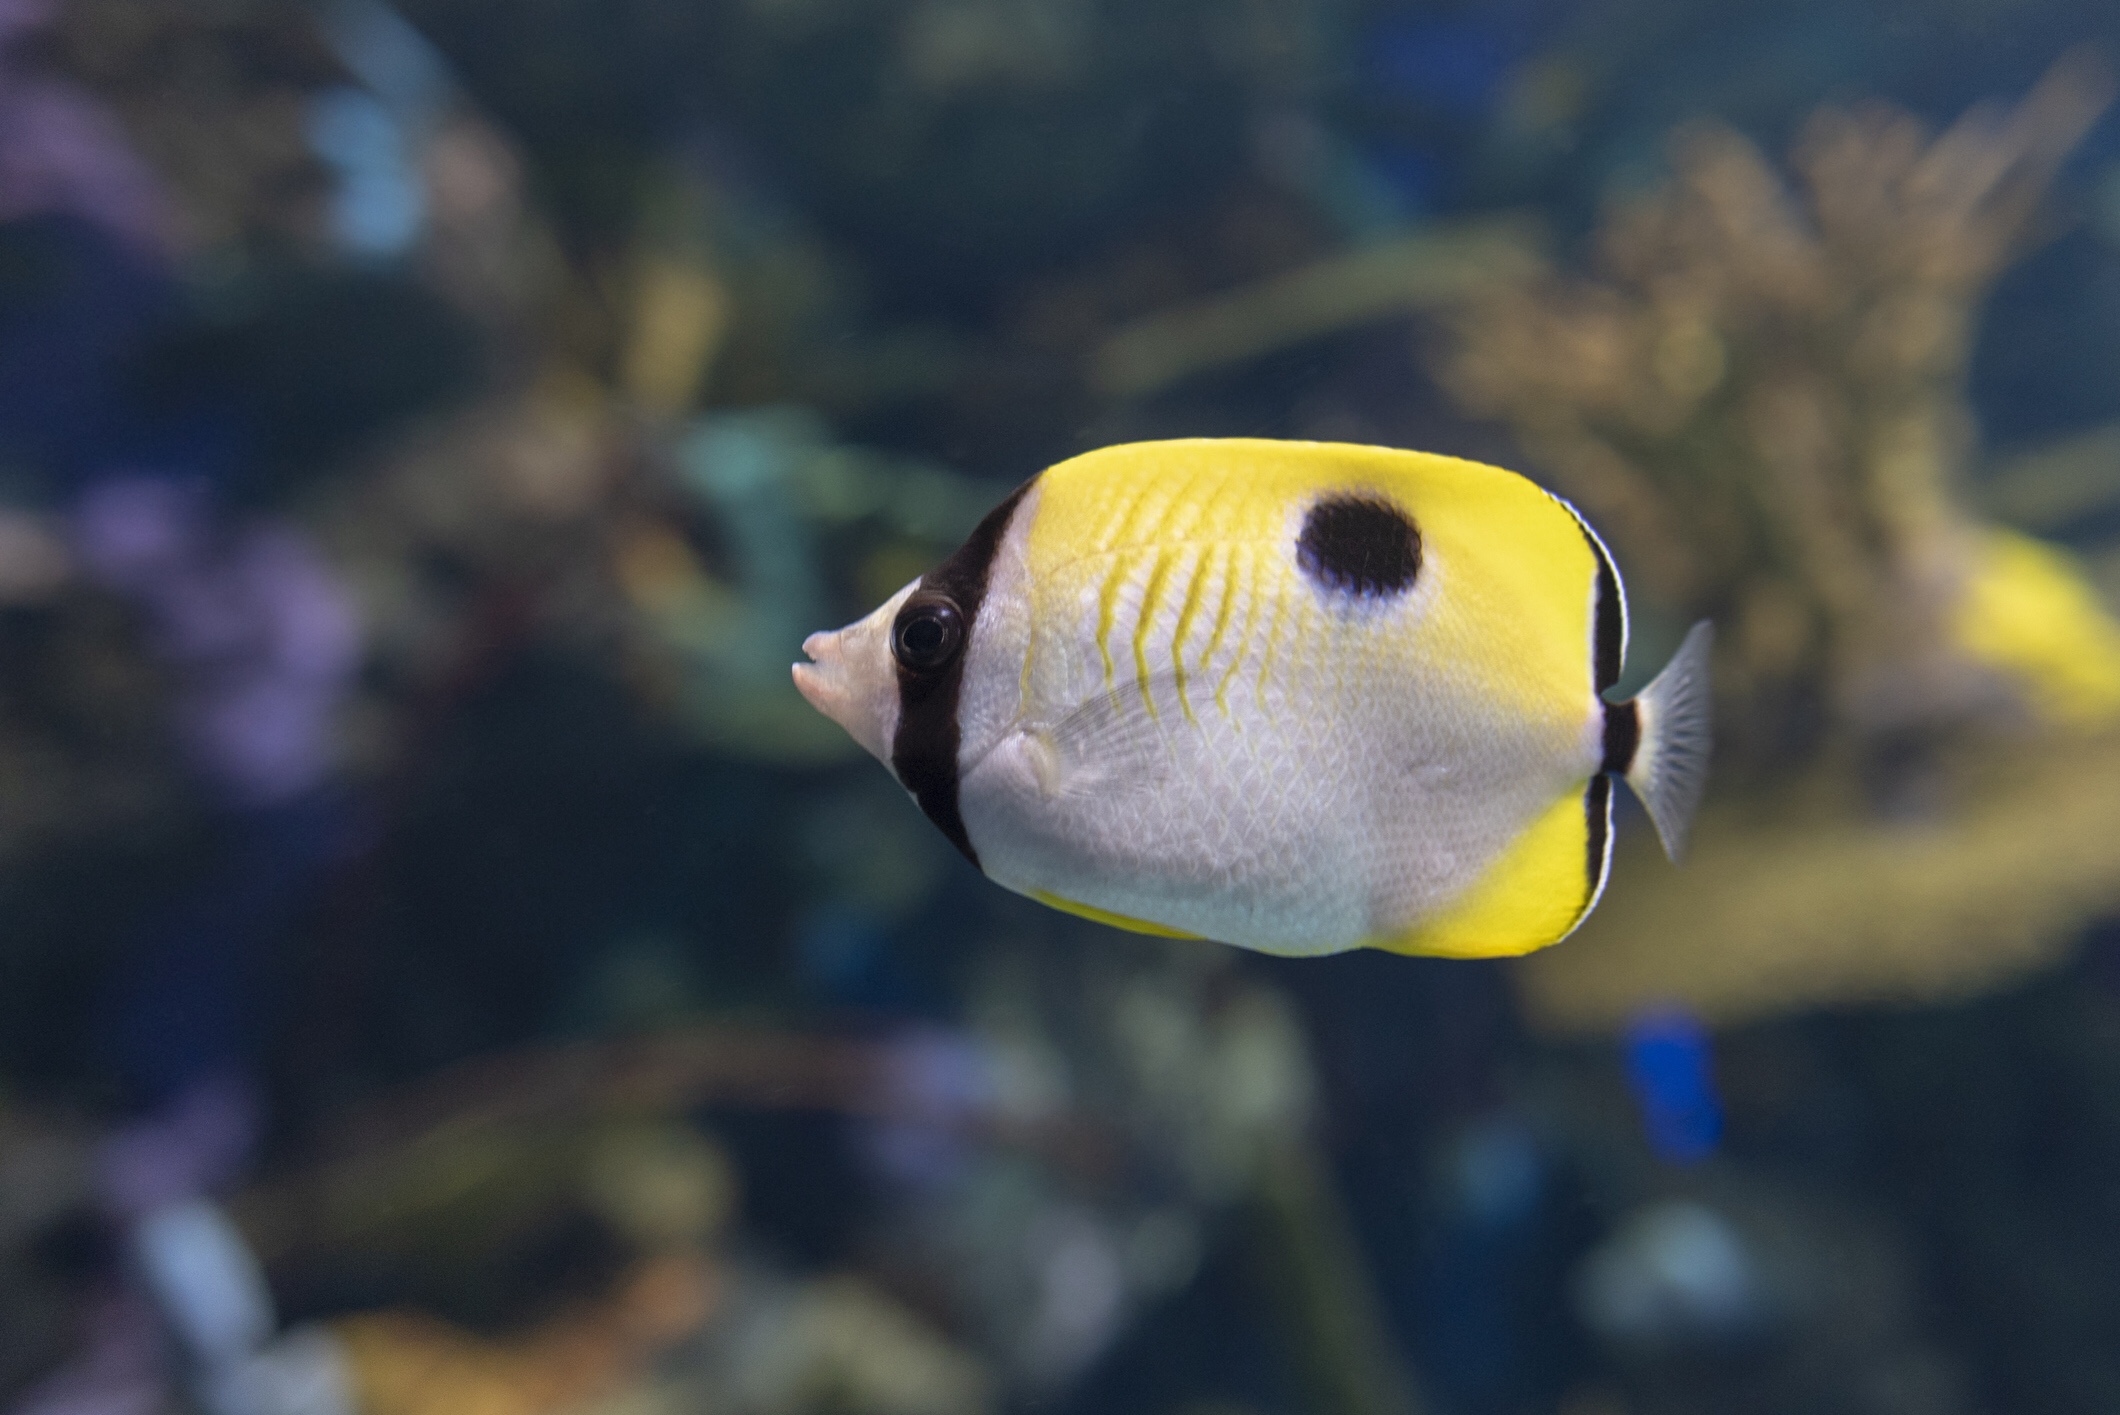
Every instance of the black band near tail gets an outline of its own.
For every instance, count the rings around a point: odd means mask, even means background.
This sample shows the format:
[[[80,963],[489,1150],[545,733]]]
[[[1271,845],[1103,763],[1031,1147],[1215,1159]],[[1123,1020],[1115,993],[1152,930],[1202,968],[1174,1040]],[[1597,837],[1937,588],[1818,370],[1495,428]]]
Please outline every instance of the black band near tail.
[[[1576,522],[1595,559],[1596,571],[1593,592],[1591,650],[1593,691],[1601,695],[1617,682],[1624,667],[1627,645],[1627,614],[1624,590],[1612,560],[1600,538],[1578,511],[1562,498],[1554,497]]]
[[[1613,686],[1622,672],[1626,645],[1626,612],[1624,598],[1616,570],[1602,544],[1583,522],[1583,531],[1597,559],[1593,638],[1593,688],[1601,694]]]
[[[1585,796],[1585,805],[1588,834],[1585,910],[1593,906],[1601,892],[1609,865],[1609,853],[1613,786],[1610,775],[1600,774],[1592,779]]]
[[[1637,700],[1604,704],[1603,757],[1600,772],[1623,776],[1631,769],[1640,745],[1641,729],[1640,709]]]
[[[961,739],[958,712],[964,669],[978,635],[978,617],[992,567],[1017,505],[1038,479],[1034,477],[1019,486],[980,522],[957,551],[920,581],[920,592],[938,592],[955,601],[965,626],[966,645],[947,668],[926,676],[898,668],[899,718],[892,744],[891,765],[901,784],[912,793],[925,814],[976,867],[980,860],[971,844],[960,809],[958,756]]]

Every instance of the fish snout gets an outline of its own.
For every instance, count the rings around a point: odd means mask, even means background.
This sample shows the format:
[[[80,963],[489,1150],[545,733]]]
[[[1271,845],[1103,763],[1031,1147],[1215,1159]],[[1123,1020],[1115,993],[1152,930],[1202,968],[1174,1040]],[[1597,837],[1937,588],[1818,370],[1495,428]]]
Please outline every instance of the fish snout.
[[[793,682],[803,697],[814,708],[830,717],[825,700],[827,691],[824,679],[813,664],[797,663],[792,666]]]
[[[914,581],[867,616],[837,630],[812,633],[803,642],[802,651],[812,662],[793,665],[793,683],[814,708],[844,728],[861,746],[889,765],[899,713],[898,667],[890,648],[891,627],[899,608],[920,582]]]
[[[811,662],[793,664],[792,671],[795,685],[806,701],[823,714],[843,723],[841,706],[845,698],[841,654],[838,642],[840,634],[831,630],[811,633],[803,642],[802,651]]]
[[[844,728],[861,746],[888,762],[890,736],[896,720],[896,677],[887,655],[878,658],[858,624],[843,630],[813,633],[802,643],[803,652],[812,662],[793,664],[792,677],[797,689],[811,706]]]

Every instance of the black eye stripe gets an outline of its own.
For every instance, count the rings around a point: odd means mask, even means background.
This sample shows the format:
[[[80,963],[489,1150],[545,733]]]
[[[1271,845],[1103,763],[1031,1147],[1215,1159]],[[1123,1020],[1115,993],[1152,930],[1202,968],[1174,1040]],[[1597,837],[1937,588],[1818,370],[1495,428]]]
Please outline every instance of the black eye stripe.
[[[921,600],[946,600],[955,606],[962,625],[960,641],[946,663],[931,671],[915,671],[898,661],[899,719],[892,743],[891,767],[902,785],[912,793],[926,815],[976,867],[979,863],[964,823],[959,804],[958,752],[962,741],[958,713],[965,662],[992,567],[1016,508],[1038,478],[1034,477],[1017,488],[982,520],[955,553],[923,578],[905,608]],[[898,637],[894,620],[893,647],[895,657]]]
[[[1309,579],[1328,591],[1371,600],[1401,595],[1412,588],[1422,564],[1421,534],[1410,515],[1383,496],[1372,493],[1338,493],[1321,498],[1307,513],[1295,547],[1298,566]]]

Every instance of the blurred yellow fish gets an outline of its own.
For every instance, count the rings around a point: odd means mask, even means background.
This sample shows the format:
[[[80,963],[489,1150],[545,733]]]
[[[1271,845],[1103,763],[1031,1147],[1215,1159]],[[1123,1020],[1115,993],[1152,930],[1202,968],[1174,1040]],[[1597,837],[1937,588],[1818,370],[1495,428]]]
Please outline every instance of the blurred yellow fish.
[[[1606,702],[1624,660],[1628,621],[1620,580],[1602,544],[1573,508],[1515,473],[1449,457],[1343,444],[1206,439],[1122,445],[1078,456],[1032,478],[994,510],[951,558],[848,628],[809,637],[794,679],[806,698],[887,765],[934,823],[994,881],[1059,908],[1139,931],[1211,938],[1272,953],[1310,956],[1362,946],[1461,957],[1523,953],[1565,938],[1597,903],[1609,865],[1611,778],[1623,777],[1643,801],[1668,851],[1676,855],[1703,785],[1709,741],[1705,622],[1638,699]]]

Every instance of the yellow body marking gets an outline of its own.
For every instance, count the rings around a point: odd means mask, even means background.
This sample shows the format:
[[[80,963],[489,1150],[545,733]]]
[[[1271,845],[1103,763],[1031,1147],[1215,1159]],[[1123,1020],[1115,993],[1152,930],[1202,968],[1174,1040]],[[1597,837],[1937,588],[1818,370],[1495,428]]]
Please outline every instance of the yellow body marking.
[[[1096,543],[1110,545],[1126,545],[1139,543],[1142,538],[1133,524],[1153,493],[1155,483],[1144,479],[1137,484],[1131,499],[1127,501],[1115,521]]]
[[[1525,954],[1557,942],[1573,931],[1588,909],[1595,882],[1589,875],[1589,824],[1583,790],[1578,789],[1558,800],[1536,820],[1454,905],[1402,934],[1368,940],[1367,946],[1397,953],[1466,958]]]
[[[1185,645],[1192,624],[1198,613],[1214,547],[1202,547],[1194,557],[1176,624],[1171,645],[1175,687],[1181,708],[1188,721],[1195,720],[1186,691],[1187,674],[1184,662]]]
[[[1032,890],[1029,895],[1039,902],[1063,912],[1127,931],[1163,937],[1192,939],[1200,936],[1157,924],[1085,905],[1042,890]]]
[[[1489,697],[1499,711],[1552,723],[1578,722],[1594,708],[1588,689],[1597,559],[1574,516],[1533,483],[1500,469],[1431,454],[1355,446],[1238,439],[1133,444],[1085,454],[1047,470],[1028,542],[1038,620],[1058,623],[1093,587],[1097,605],[1096,635],[1107,689],[1116,681],[1112,647],[1120,600],[1136,576],[1147,574],[1134,643],[1134,668],[1152,710],[1146,636],[1175,570],[1169,559],[1179,541],[1203,557],[1225,546],[1234,572],[1238,549],[1248,557],[1244,622],[1215,696],[1226,713],[1229,682],[1254,653],[1260,695],[1288,662],[1290,635],[1309,635],[1321,620],[1295,561],[1293,540],[1307,505],[1329,492],[1384,494],[1410,511],[1420,531],[1427,610],[1383,648],[1413,671],[1442,671]],[[1227,636],[1236,590],[1231,587],[1216,622]],[[1182,672],[1185,634],[1172,642]]]
[[[1541,717],[1563,718],[1584,711],[1593,628],[1597,559],[1581,526],[1567,508],[1530,482],[1480,465],[1410,453],[1433,465],[1411,505],[1423,529],[1424,567],[1447,579],[1434,649],[1482,687],[1499,706]]]
[[[1105,559],[1106,575],[1099,588],[1097,639],[1107,688],[1116,685],[1116,667],[1110,651],[1110,637],[1116,626],[1118,600],[1130,576],[1131,562],[1125,554],[1113,554]],[[1154,483],[1143,480],[1134,484],[1132,497],[1122,503],[1122,509],[1083,544],[1087,547],[1111,547],[1138,544],[1133,523],[1149,498]],[[1040,520],[1044,510],[1041,497]],[[1041,480],[1051,478],[1049,471]],[[1085,551],[1094,556],[1095,549]]]
[[[1254,675],[1260,700],[1334,701],[1332,674],[1433,676],[1445,681],[1448,700],[1486,705],[1539,755],[1594,767],[1597,704],[1589,682],[1598,560],[1575,516],[1532,483],[1496,468],[1429,454],[1329,444],[1200,439],[1124,446],[1086,454],[1046,470],[1024,538],[1031,619],[1078,643],[1093,620],[1105,692],[1117,692],[1114,638],[1124,598],[1139,593],[1131,655],[1143,701],[1155,715],[1148,641],[1167,598],[1176,610],[1170,648],[1181,708],[1191,720],[1190,688],[1215,675],[1215,706],[1233,722],[1250,723],[1251,708],[1232,713],[1231,686]],[[1558,773],[1551,803],[1522,802],[1523,824],[1462,893],[1404,930],[1366,941],[1399,952],[1475,957],[1526,952],[1562,938],[1581,920],[1594,887],[1583,779],[1567,784],[1573,767]],[[1385,496],[1409,513],[1420,533],[1421,568],[1405,614],[1386,604],[1382,620],[1313,586],[1298,564],[1295,542],[1311,505],[1333,494]],[[1061,654],[1031,676],[1030,690],[1053,695],[1049,710],[1062,713],[1096,692],[1094,663]],[[1169,935],[1173,929],[1041,892],[1050,906],[1125,929]],[[1347,662],[1339,654],[1359,642],[1363,662]]]
[[[1203,674],[1209,669],[1225,638],[1235,594],[1235,563],[1239,547],[1225,546],[1219,580],[1221,594],[1217,606],[1214,625],[1199,661],[1199,669]]]
[[[1152,695],[1147,650],[1154,614],[1160,602],[1162,588],[1169,576],[1172,554],[1167,548],[1158,548],[1154,553],[1149,576],[1143,591],[1142,602],[1133,635],[1132,646],[1137,675],[1137,685],[1151,718],[1159,720],[1159,715]]]
[[[1123,557],[1113,555],[1109,560],[1108,572],[1099,589],[1096,640],[1102,660],[1104,680],[1106,688],[1115,686],[1115,665],[1110,650],[1110,638],[1116,623],[1117,598],[1125,580],[1125,562]]]
[[[1257,557],[1251,547],[1243,547],[1246,573],[1244,624],[1230,662],[1217,686],[1216,695],[1217,706],[1225,717],[1229,716],[1227,690],[1248,655],[1258,610],[1258,580]],[[1239,547],[1232,546],[1233,563]]]
[[[1273,614],[1268,629],[1257,680],[1257,689],[1262,704],[1265,699],[1266,688],[1276,653],[1287,603],[1285,584],[1279,583],[1281,577],[1277,576],[1273,602]]]

